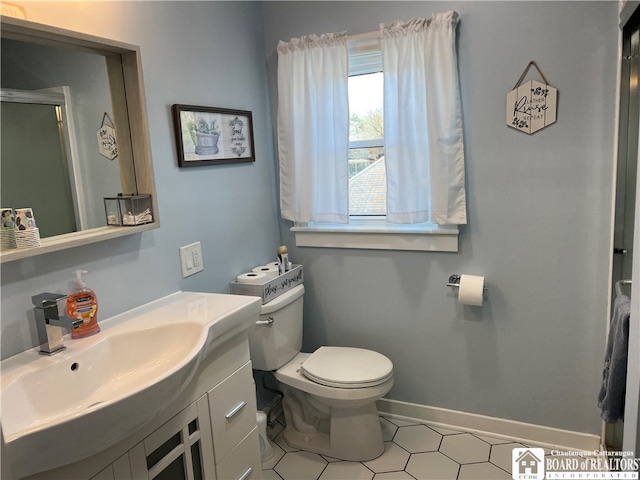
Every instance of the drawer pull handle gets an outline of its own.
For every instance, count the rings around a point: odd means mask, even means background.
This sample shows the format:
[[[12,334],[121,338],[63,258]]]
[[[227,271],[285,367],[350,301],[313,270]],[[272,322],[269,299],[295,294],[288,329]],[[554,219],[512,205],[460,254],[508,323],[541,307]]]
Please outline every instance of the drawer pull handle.
[[[252,467],[249,467],[239,478],[238,480],[245,480],[251,475],[253,471]]]
[[[247,404],[245,401],[243,401],[239,403],[239,404],[226,414],[225,418],[227,419],[231,419],[232,418],[242,410]]]

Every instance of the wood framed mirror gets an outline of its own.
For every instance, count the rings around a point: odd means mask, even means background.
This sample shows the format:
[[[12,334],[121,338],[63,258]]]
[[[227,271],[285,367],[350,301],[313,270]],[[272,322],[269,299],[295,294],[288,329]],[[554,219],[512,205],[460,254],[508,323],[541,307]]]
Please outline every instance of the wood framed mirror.
[[[119,178],[119,190],[103,194],[88,184],[87,173],[80,179],[71,180],[77,182],[79,190],[84,190],[84,197],[76,194],[74,201],[76,205],[89,195],[95,212],[93,221],[78,222],[75,231],[43,237],[40,247],[17,249],[3,249],[0,253],[0,263],[11,261],[141,232],[160,227],[152,164],[140,52],[138,46],[14,18],[1,16],[1,29],[3,70],[8,72],[17,68],[5,68],[5,62],[12,56],[5,53],[5,47],[38,48],[43,58],[52,58],[45,49],[53,49],[54,54],[87,55],[103,65],[98,67],[90,67],[92,75],[97,71],[103,71],[104,80],[87,80],[99,85],[102,81],[108,104],[102,106],[112,120],[117,142],[118,155],[113,161],[113,170]],[[103,209],[98,213],[104,196],[114,196],[118,194],[151,195],[153,222],[135,226],[106,226],[106,216]],[[17,64],[22,70],[22,86],[6,80],[4,71],[1,88],[26,90],[49,89],[55,86],[41,82],[45,74],[37,73],[39,83],[26,80],[32,68],[28,66],[24,52],[16,54]],[[96,133],[100,127],[99,118],[92,114],[90,123],[86,128],[93,132],[91,136],[92,146],[91,155],[99,154]],[[17,206],[12,199],[3,197],[0,202],[2,208],[16,208],[29,207],[22,198]],[[3,170],[11,155],[2,153]],[[43,181],[34,186],[25,185],[24,189],[43,188]],[[101,182],[101,175],[94,172],[92,181]],[[67,62],[61,60],[60,64],[78,64],[75,58]],[[39,172],[28,172],[30,178]],[[87,104],[87,95],[83,95],[83,102]],[[88,156],[82,153],[82,162]],[[80,123],[86,120],[80,115]],[[80,147],[72,144],[71,149]],[[23,182],[28,185],[37,182]],[[6,97],[3,93],[3,104]]]

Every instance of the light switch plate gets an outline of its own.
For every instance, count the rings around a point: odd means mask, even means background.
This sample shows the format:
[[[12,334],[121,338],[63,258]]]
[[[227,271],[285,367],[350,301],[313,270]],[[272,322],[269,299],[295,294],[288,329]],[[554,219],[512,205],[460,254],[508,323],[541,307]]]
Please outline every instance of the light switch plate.
[[[203,270],[203,263],[201,246],[201,242],[196,242],[179,248],[181,265],[182,277],[185,278]]]

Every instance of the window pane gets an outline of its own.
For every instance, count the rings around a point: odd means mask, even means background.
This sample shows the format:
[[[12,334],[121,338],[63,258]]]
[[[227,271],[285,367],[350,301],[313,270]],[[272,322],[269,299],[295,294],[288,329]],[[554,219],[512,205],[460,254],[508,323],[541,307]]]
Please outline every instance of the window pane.
[[[163,470],[158,473],[158,475],[154,477],[154,480],[185,480],[188,478],[185,469],[184,456],[182,455],[177,457],[174,461]]]
[[[147,456],[147,468],[150,469],[167,455],[175,448],[182,443],[181,432],[178,432],[170,438],[153,452]]]
[[[201,457],[200,452],[200,442],[196,442],[195,444],[191,445],[191,452],[192,456],[193,470],[194,480],[203,480],[203,469]]]
[[[384,148],[367,148],[349,149],[349,215],[386,215],[386,170],[384,160]]]
[[[348,77],[348,84],[349,106],[350,112],[350,141],[384,139],[383,118],[383,75],[381,71],[376,73]]]
[[[198,430],[197,422],[197,419],[194,419],[188,426],[188,430],[189,436]]]

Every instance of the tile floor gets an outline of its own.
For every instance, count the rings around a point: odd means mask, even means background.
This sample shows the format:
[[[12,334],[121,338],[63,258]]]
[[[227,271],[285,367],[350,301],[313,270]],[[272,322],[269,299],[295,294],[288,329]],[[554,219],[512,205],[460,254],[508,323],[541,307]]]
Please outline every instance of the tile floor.
[[[379,458],[366,462],[349,462],[293,449],[286,444],[282,436],[283,425],[279,423],[269,431],[276,453],[269,461],[263,464],[263,479],[268,480],[355,480],[361,479],[378,480],[426,479],[433,480],[492,480],[511,479],[512,448],[536,447],[532,444],[523,444],[515,441],[430,426],[422,422],[390,417],[380,417],[385,445],[385,451]],[[546,449],[546,454],[550,455],[550,450]]]

